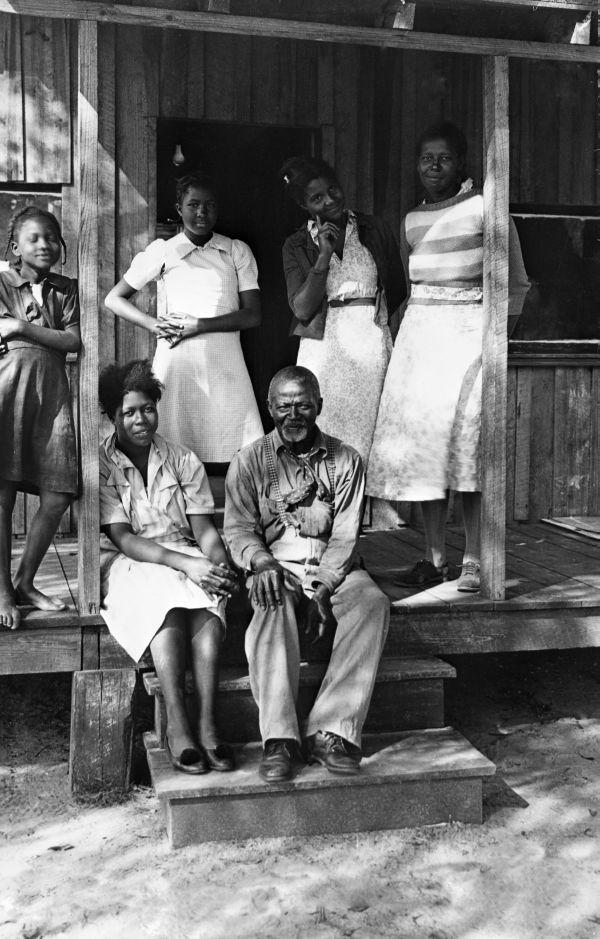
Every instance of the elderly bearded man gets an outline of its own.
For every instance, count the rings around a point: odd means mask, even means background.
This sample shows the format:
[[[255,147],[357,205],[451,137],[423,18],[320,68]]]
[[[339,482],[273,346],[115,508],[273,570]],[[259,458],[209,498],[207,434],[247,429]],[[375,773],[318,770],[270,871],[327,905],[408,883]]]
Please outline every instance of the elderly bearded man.
[[[259,708],[260,729],[264,747],[259,773],[264,780],[275,784],[291,778],[301,742],[305,737],[310,761],[322,763],[331,773],[349,775],[359,772],[361,735],[389,622],[389,602],[365,571],[358,568],[355,557],[363,505],[364,475],[359,455],[350,447],[320,431],[316,422],[322,403],[317,378],[306,368],[289,366],[276,374],[269,387],[268,407],[276,428],[271,433],[246,447],[234,456],[227,477],[224,533],[235,563],[248,574],[248,589],[254,613],[245,638],[252,692]],[[332,630],[333,642],[327,670],[302,732],[296,714],[300,662],[299,627],[319,639]]]

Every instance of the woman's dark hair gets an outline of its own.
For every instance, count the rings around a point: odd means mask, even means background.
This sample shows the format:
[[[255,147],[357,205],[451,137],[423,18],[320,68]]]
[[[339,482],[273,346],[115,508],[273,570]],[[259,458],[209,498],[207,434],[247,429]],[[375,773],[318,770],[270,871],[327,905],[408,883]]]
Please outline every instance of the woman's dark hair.
[[[446,121],[437,123],[431,125],[422,132],[417,141],[417,157],[419,156],[425,143],[437,139],[441,139],[445,140],[456,154],[458,158],[464,162],[467,154],[467,140],[462,130],[452,123]]]
[[[126,394],[133,392],[139,392],[145,394],[155,403],[159,401],[164,387],[154,374],[149,360],[134,360],[122,365],[112,364],[104,368],[99,377],[99,398],[102,409],[112,421]]]
[[[304,206],[306,188],[312,180],[323,177],[330,183],[340,186],[336,172],[332,166],[320,158],[298,156],[287,159],[278,173],[285,184],[290,195],[298,205]]]
[[[57,237],[63,248],[63,264],[66,263],[67,251],[58,220],[52,212],[35,205],[29,205],[13,214],[9,221],[7,230],[8,236],[8,240],[5,252],[5,258],[6,258],[12,243],[16,241],[20,230],[25,223],[33,219],[40,218],[49,222],[55,230]]]
[[[190,188],[194,187],[206,189],[217,198],[218,192],[214,180],[209,176],[201,172],[195,172],[184,175],[176,181],[176,201],[179,205]]]

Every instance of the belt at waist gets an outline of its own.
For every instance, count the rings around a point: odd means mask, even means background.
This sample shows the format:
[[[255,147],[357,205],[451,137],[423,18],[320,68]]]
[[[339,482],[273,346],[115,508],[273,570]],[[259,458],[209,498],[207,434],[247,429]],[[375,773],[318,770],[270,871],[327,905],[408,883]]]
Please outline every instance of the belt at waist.
[[[328,305],[331,307],[339,307],[360,305],[363,306],[376,306],[376,298],[358,298],[340,299],[333,299],[328,301]]]

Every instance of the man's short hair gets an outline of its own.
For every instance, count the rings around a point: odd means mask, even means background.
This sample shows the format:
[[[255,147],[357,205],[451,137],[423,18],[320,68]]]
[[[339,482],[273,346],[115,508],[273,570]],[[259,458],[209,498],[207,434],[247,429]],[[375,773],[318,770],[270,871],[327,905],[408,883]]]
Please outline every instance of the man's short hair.
[[[287,366],[276,373],[271,380],[268,391],[268,401],[271,402],[276,390],[278,386],[284,383],[294,381],[307,385],[317,400],[321,399],[321,393],[318,381],[314,373],[305,367],[304,366]]]

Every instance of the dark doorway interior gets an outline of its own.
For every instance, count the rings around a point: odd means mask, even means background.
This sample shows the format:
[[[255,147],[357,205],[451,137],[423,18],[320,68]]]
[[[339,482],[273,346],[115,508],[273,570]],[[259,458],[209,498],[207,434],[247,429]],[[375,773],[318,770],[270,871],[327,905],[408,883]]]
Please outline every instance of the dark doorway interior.
[[[296,361],[297,341],[289,336],[291,313],[288,305],[281,261],[281,247],[284,240],[304,219],[303,213],[291,201],[278,177],[278,170],[286,158],[295,154],[311,154],[319,150],[319,132],[311,129],[182,120],[160,120],[158,124],[157,154],[158,170],[158,222],[165,237],[171,225],[176,231],[175,186],[176,178],[195,169],[209,174],[218,184],[220,209],[217,230],[231,237],[241,238],[249,244],[258,262],[263,314],[261,327],[242,333],[242,345],[265,427],[272,427],[265,404],[269,380],[279,368]],[[172,159],[179,145],[185,161],[176,167]]]

